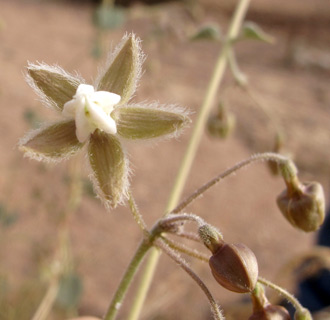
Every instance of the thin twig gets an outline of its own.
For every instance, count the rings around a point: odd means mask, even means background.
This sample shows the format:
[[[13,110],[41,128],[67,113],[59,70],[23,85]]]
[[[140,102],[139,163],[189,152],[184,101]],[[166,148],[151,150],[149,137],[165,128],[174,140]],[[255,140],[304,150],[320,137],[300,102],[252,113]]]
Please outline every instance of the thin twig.
[[[209,257],[205,254],[195,249],[192,249],[182,244],[176,242],[170,239],[163,236],[160,236],[161,239],[172,249],[188,255],[194,258],[196,258],[204,262],[208,262],[209,261]]]
[[[145,236],[149,236],[149,233],[146,224],[143,219],[142,215],[140,213],[133,196],[130,190],[129,192],[129,196],[128,200],[129,206],[131,210],[133,216],[138,225],[141,229],[143,232]]]
[[[201,239],[200,239],[199,235],[194,232],[190,232],[182,231],[175,232],[170,231],[168,232],[167,232],[179,237],[194,241],[200,243],[201,243]]]
[[[167,245],[164,241],[160,241],[158,238],[154,243],[154,245],[158,247],[180,266],[183,270],[187,272],[190,277],[195,281],[202,290],[206,296],[209,301],[214,318],[214,319],[219,320],[225,320],[225,318],[222,314],[221,310],[219,306],[214,299],[211,293],[207,287],[204,283],[195,272],[191,269],[186,261],[176,252]]]
[[[175,208],[169,214],[176,214],[180,212],[200,196],[206,191],[221,181],[228,176],[234,173],[240,169],[249,165],[255,162],[262,161],[274,161],[278,163],[285,162],[289,160],[287,157],[274,153],[263,153],[259,154],[256,154],[247,159],[240,162],[228,169],[211,180],[198,189],[189,196],[184,200]]]
[[[258,282],[265,285],[274,290],[280,294],[284,297],[294,306],[296,310],[303,310],[305,309],[295,297],[286,290],[283,288],[269,281],[264,278],[260,277],[258,277]]]

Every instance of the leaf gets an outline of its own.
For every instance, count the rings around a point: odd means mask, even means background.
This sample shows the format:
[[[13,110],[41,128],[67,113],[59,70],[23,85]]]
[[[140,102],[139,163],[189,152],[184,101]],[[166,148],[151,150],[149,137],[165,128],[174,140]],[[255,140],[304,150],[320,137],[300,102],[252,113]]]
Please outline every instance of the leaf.
[[[73,273],[68,273],[70,274],[65,274],[61,279],[56,301],[58,305],[62,308],[66,309],[70,309],[74,308],[78,305],[82,292],[82,282],[80,278],[77,274]]]
[[[69,120],[55,123],[39,129],[32,131],[25,136],[19,143],[20,149],[26,153],[30,157],[39,160],[59,161],[70,156],[79,150],[83,145],[77,140],[76,133],[76,128],[74,120]]]
[[[123,199],[126,196],[128,184],[128,171],[127,162],[119,140],[113,135],[107,134],[97,129],[91,136],[88,149],[89,160],[93,171],[94,181],[94,185],[96,192],[107,208],[116,207]]]
[[[121,97],[120,105],[127,103],[133,94],[136,88],[137,82],[140,76],[141,70],[142,57],[139,40],[132,34],[124,37],[121,43],[115,50],[114,54],[109,66],[104,74],[101,78],[97,87],[97,91],[108,91],[120,95]]]
[[[192,41],[201,40],[212,40],[217,41],[221,40],[222,36],[220,28],[217,25],[213,24],[209,24],[211,25],[206,25],[202,27],[190,38]]]
[[[65,72],[64,70],[57,66],[49,66],[45,64],[29,64],[27,71],[27,79],[28,83],[32,86],[46,103],[50,106],[59,111],[62,111],[64,104],[72,99],[76,92],[77,87],[83,81]]]
[[[167,112],[166,108],[148,107],[141,107],[137,105],[131,105],[131,106],[115,108],[111,115],[116,121],[118,135],[128,139],[147,139],[171,135],[176,135],[180,129],[190,121],[186,113],[180,109],[171,108]]]
[[[253,22],[245,22],[242,27],[242,31],[240,36],[239,39],[249,39],[261,41],[272,44],[276,40],[272,36],[263,31],[260,26]]]

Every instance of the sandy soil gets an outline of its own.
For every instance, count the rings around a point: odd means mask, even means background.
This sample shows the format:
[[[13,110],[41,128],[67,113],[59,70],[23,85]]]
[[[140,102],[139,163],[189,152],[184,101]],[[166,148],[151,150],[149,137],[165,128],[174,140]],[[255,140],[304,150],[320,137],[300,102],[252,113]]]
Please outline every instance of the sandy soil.
[[[2,226],[0,236],[0,274],[8,283],[8,294],[13,295],[29,281],[37,282],[50,259],[58,234],[58,218],[65,208],[68,197],[68,163],[50,166],[25,159],[15,146],[24,133],[32,127],[26,111],[41,120],[54,120],[54,114],[42,106],[24,80],[23,72],[28,61],[43,61],[49,64],[58,64],[70,72],[77,70],[86,79],[90,80],[96,77],[98,63],[91,54],[97,33],[91,22],[92,7],[85,5],[81,6],[45,1],[0,0],[0,105],[1,109],[0,126],[0,201],[8,214],[17,213],[17,221],[8,227]],[[305,9],[314,1],[310,0],[304,5],[297,5],[297,14],[286,14],[285,8],[270,15],[277,2],[271,0],[269,6],[262,5],[262,0],[253,3],[249,18],[263,23],[265,29],[277,38],[273,46],[255,42],[246,42],[237,45],[237,56],[242,71],[248,75],[252,90],[286,130],[285,148],[294,155],[303,179],[321,181],[328,195],[330,141],[329,130],[330,92],[328,88],[330,75],[329,34],[323,31],[330,25],[329,15],[322,14],[322,22],[308,24],[308,17],[315,17],[315,11]],[[207,22],[219,22],[224,30],[228,21],[228,13],[232,8],[205,1],[205,6],[196,8],[194,21],[184,7],[174,4],[148,10],[136,5],[128,13],[126,24],[104,35],[106,46],[114,46],[125,32],[135,32],[142,40],[143,49],[147,56],[144,73],[134,101],[157,101],[182,105],[194,112],[193,120],[201,103],[220,45],[207,42],[191,43],[186,38],[200,25]],[[313,245],[315,235],[302,233],[288,225],[276,207],[275,198],[284,187],[281,179],[273,177],[263,164],[250,167],[225,181],[191,206],[188,211],[198,214],[219,228],[228,242],[245,242],[257,255],[261,275],[273,280],[285,262]],[[83,280],[84,289],[79,306],[79,313],[102,316],[128,262],[141,238],[140,232],[126,207],[120,207],[112,212],[106,212],[99,201],[85,193],[77,212],[70,218],[70,234],[76,270]],[[184,193],[186,195],[215,175],[257,151],[272,150],[274,127],[265,114],[235,85],[229,73],[218,95],[237,116],[237,128],[234,135],[225,140],[216,140],[204,135]],[[149,226],[161,215],[191,132],[190,127],[179,139],[149,144],[125,144],[133,169],[132,190]],[[193,281],[169,259],[163,255],[157,269],[157,274],[144,310],[143,319],[207,319],[209,311],[206,300]],[[242,298],[237,295],[226,291],[214,283],[207,265],[192,261],[194,268],[210,286],[222,306]],[[324,13],[329,11],[329,5],[317,0],[314,9]],[[130,294],[124,306],[121,320],[125,318],[131,299]],[[89,172],[87,166],[82,166],[82,176],[86,181]],[[25,314],[20,319],[30,319],[31,314]],[[275,19],[265,19],[263,13]]]

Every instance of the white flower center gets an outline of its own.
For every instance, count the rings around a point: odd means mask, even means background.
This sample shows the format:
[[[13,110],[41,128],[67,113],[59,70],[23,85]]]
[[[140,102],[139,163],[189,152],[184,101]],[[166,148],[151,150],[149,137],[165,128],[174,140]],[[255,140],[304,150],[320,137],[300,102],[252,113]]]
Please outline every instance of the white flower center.
[[[77,89],[76,93],[73,97],[73,99],[65,103],[63,109],[62,114],[66,117],[75,119],[76,129],[76,134],[78,139],[81,143],[85,142],[94,131],[98,129],[110,134],[116,134],[117,130],[115,121],[110,115],[114,108],[114,106],[120,102],[121,98],[120,96],[114,93],[103,91],[95,91],[93,86],[84,84],[80,84]]]

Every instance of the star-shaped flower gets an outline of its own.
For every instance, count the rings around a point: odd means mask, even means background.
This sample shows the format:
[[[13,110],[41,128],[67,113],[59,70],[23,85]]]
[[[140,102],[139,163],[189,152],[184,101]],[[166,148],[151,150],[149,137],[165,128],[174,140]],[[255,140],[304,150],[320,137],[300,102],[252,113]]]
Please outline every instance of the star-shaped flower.
[[[165,136],[175,136],[190,121],[185,110],[176,106],[166,106],[154,104],[132,104],[128,102],[134,93],[141,73],[141,65],[143,57],[140,47],[140,41],[133,35],[126,35],[110,57],[108,65],[104,72],[100,75],[95,86],[87,85],[84,80],[77,76],[70,75],[57,66],[50,66],[43,64],[29,64],[27,70],[27,81],[39,95],[45,104],[61,114],[64,119],[55,123],[46,124],[39,129],[30,132],[19,142],[20,148],[28,156],[35,159],[55,162],[65,159],[74,154],[86,144],[89,161],[93,172],[93,180],[95,189],[98,195],[107,207],[114,207],[125,199],[128,189],[128,161],[120,143],[121,138],[134,140],[155,138]]]

